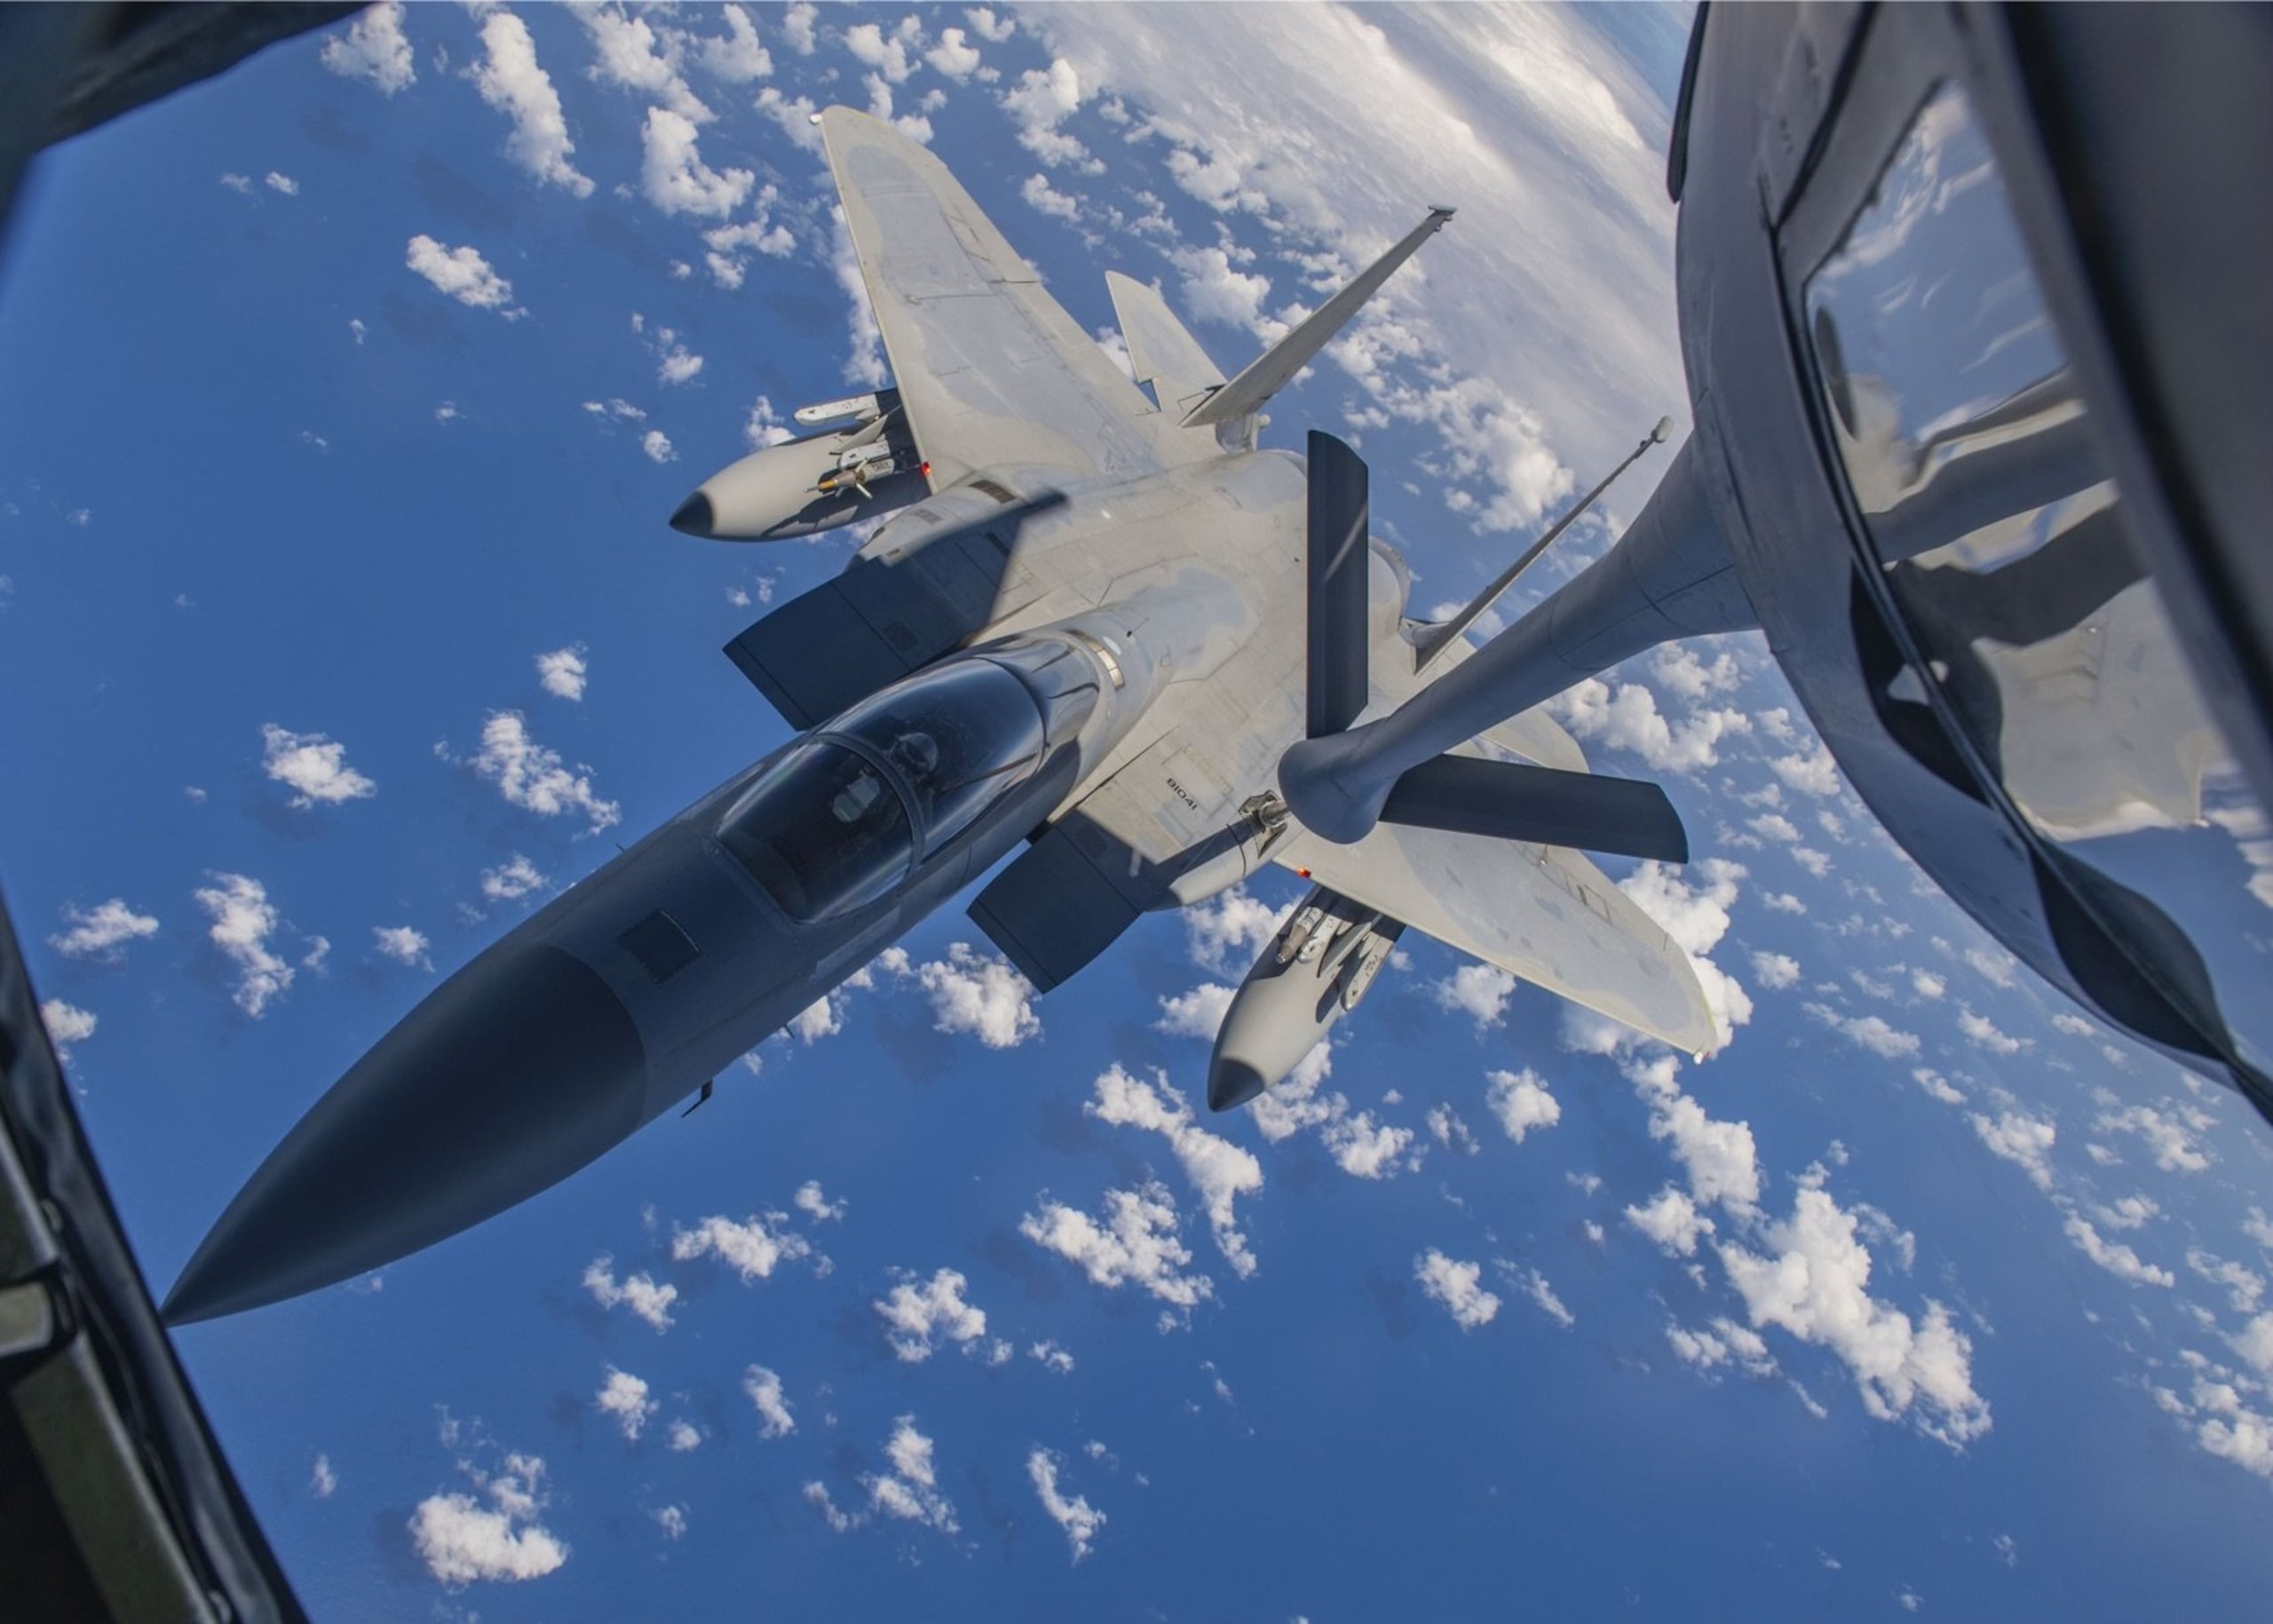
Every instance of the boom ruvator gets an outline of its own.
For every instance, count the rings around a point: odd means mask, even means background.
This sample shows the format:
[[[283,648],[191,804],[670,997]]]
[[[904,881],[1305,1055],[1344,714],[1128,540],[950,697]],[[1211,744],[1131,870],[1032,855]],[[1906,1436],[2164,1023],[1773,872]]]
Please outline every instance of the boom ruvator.
[[[1369,828],[1325,839],[1281,792],[1288,762],[1365,721],[1425,709],[1434,690],[1400,558],[1368,534],[1366,467],[1340,440],[1312,432],[1304,456],[1255,447],[1262,406],[1448,217],[1438,210],[1271,351],[1227,383],[1152,288],[1109,278],[1140,389],[1068,318],[938,159],[880,122],[835,107],[821,123],[896,385],[799,413],[810,433],[756,452],[705,482],[672,519],[682,531],[764,541],[880,518],[842,574],[769,613],[726,651],[798,733],[527,919],[436,988],[321,1098],[252,1176],[192,1259],[166,1305],[176,1323],[240,1311],[352,1276],[440,1240],[548,1188],[684,1100],[983,874],[970,917],[1043,994],[1092,962],[1143,914],[1201,902],[1274,861],[1315,884],[1231,1003],[1210,1071],[1210,1104],[1227,1109],[1275,1082],[1367,991],[1400,931],[1414,929],[1687,1049],[1709,1046],[1712,1028],[1687,957],[1577,851],[1681,858],[1681,826],[1656,787],[1590,776],[1568,735],[1535,712],[1479,728],[1397,776]],[[1454,674],[1469,654],[1461,643],[1437,662]]]

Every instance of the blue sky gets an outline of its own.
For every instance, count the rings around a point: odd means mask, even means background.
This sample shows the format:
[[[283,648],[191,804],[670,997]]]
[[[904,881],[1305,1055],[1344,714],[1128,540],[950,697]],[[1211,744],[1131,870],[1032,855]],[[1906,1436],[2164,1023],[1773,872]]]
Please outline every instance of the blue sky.
[[[2273,1186],[2262,1128],[2237,1101],[2081,1020],[1931,890],[1840,781],[1756,638],[1638,660],[1556,706],[1599,765],[1667,782],[1701,860],[1625,883],[1704,963],[1731,1041],[1704,1064],[1675,1063],[1416,939],[1311,1072],[1248,1113],[1198,1117],[1207,1010],[1299,888],[1275,875],[1189,917],[1149,919],[1067,987],[1031,1000],[954,907],[719,1089],[543,1198],[366,1281],[182,1334],[181,1350],[295,1585],[322,1618],[881,1617],[2237,1616],[2273,1580],[2261,1527],[2273,1466]],[[1374,469],[1375,527],[1407,551],[1419,607],[1462,598],[1682,395],[1659,158],[1686,18],[1652,11],[867,10],[621,14],[427,7],[294,44],[50,155],[13,239],[0,310],[0,678],[16,699],[0,871],[132,1240],[162,1290],[244,1176],[321,1090],[432,985],[547,895],[786,736],[717,648],[761,611],[839,568],[850,542],[724,547],[664,527],[684,494],[794,407],[875,377],[801,106],[842,100],[915,120],[1085,328],[1110,328],[1105,268],[1158,281],[1227,370],[1436,202],[1461,214],[1273,415],[1279,445],[1313,423],[1356,438]]]

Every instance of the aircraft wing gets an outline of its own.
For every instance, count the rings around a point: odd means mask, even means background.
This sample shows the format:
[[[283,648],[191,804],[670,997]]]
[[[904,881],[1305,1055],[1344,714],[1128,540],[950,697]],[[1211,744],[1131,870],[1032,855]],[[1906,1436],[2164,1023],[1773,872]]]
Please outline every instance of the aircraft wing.
[[[1455,948],[1691,1054],[1709,1050],[1717,1042],[1710,1012],[1686,953],[1585,858],[1575,852],[1382,823],[1355,844],[1340,845],[1299,831],[1273,860]]]
[[[937,156],[886,123],[851,108],[834,106],[819,117],[853,245],[909,426],[936,490],[984,468],[1034,464],[1129,479],[1162,467],[1162,416],[1042,287],[1037,277]]]

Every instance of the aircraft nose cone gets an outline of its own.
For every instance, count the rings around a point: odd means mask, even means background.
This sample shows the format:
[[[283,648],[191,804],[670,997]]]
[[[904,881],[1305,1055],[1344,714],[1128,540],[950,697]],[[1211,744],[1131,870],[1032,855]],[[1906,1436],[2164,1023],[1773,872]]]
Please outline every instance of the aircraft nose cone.
[[[673,514],[669,521],[672,528],[693,536],[708,539],[714,535],[715,512],[709,498],[704,491],[697,490],[685,500]]]
[[[641,1120],[646,1072],[644,1049],[630,1014],[606,983],[579,959],[554,947],[503,945],[485,954],[436,990],[332,1088],[273,1151],[213,1226],[164,1303],[164,1318],[176,1326],[254,1308],[348,1279],[454,1234],[557,1183],[629,1135]]]
[[[1238,1108],[1260,1097],[1271,1081],[1255,1066],[1238,1058],[1218,1054],[1211,1063],[1208,1082],[1208,1100],[1210,1110],[1218,1113]]]

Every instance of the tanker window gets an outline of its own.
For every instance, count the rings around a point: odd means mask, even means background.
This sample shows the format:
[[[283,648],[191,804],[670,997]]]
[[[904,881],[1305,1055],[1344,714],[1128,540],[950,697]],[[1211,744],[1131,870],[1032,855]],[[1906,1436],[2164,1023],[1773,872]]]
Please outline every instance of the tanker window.
[[[1961,88],[1944,83],[1924,105],[1838,247],[1808,280],[1804,309],[1827,424],[1889,595],[1921,654],[1943,707],[2039,838],[2157,906],[2184,934],[2201,970],[2130,934],[2129,949],[2150,978],[2210,984],[2220,1017],[2242,1058],[2262,1072],[2273,1059],[2273,1002],[2261,995],[2273,965],[2273,825],[2212,717],[2127,523],[2123,500],[2088,431],[2088,410],[2010,206],[1998,162]]]
[[[814,740],[796,746],[761,774],[728,811],[718,830],[720,843],[793,918],[810,923],[850,911],[882,898],[908,873],[914,856],[911,823],[901,793],[873,762],[841,745]]]

